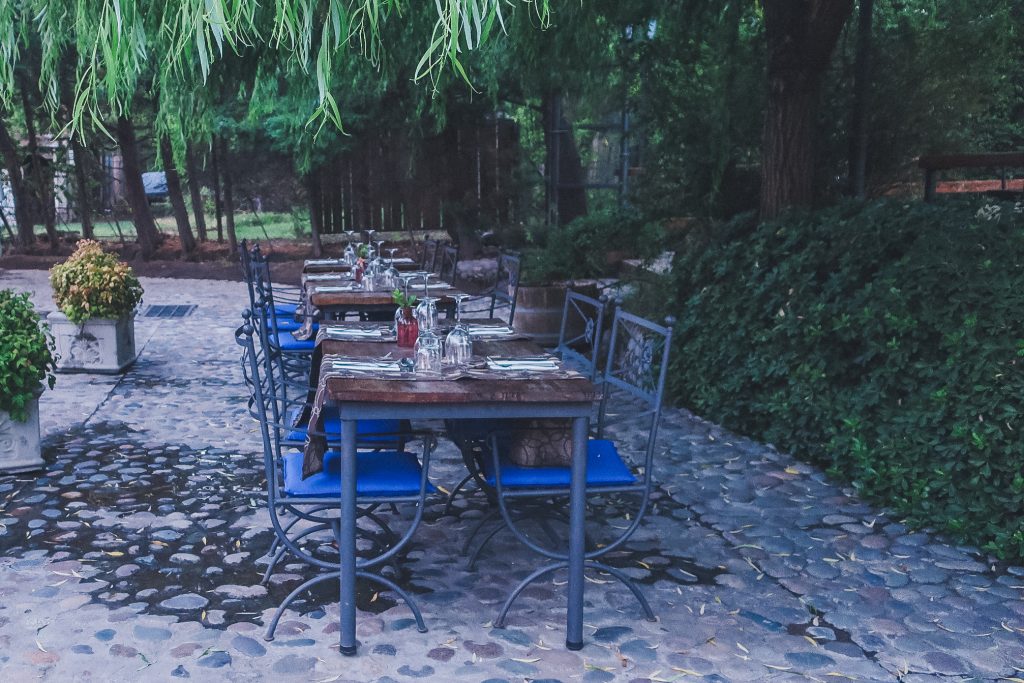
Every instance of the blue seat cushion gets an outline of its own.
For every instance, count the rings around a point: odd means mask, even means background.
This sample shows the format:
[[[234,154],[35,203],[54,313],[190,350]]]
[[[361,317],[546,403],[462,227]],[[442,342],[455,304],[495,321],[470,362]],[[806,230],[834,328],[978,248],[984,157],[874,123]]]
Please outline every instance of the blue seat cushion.
[[[298,329],[302,326],[302,323],[290,318],[283,318],[279,317],[277,320],[277,330],[283,332],[289,332]],[[314,334],[318,329],[318,325],[314,324],[312,327]]]
[[[612,441],[592,439],[588,441],[587,485],[596,487],[603,486],[628,485],[638,482],[622,459]],[[502,482],[504,488],[555,487],[569,488],[572,471],[567,467],[526,467],[512,463],[505,455],[500,455]],[[484,458],[484,476],[489,485],[495,486],[495,475],[492,458]]]
[[[282,351],[297,352],[307,352],[311,353],[314,349],[316,344],[315,339],[303,340],[296,340],[290,332],[283,331],[279,331],[276,336],[276,341],[277,345]]]
[[[297,304],[282,304],[275,304],[274,309],[276,316],[284,316],[293,317],[297,310]]]
[[[411,431],[411,424],[405,420],[397,420],[380,419],[378,420],[361,420],[357,422],[357,441],[363,444],[378,442],[393,444],[401,438],[394,433]],[[340,441],[341,426],[337,410],[332,408],[325,408],[323,413],[324,419],[323,430],[329,441]],[[304,424],[295,428],[284,438],[288,441],[305,441],[308,426]],[[294,410],[289,419],[289,423],[294,422]]]
[[[357,495],[368,497],[418,495],[422,470],[416,456],[410,453],[388,451],[357,453],[357,480],[356,485]],[[329,451],[324,455],[323,471],[302,480],[303,453],[296,451],[284,454],[284,492],[290,496],[337,496],[340,491],[340,454],[336,451]],[[433,493],[434,487],[428,483],[427,490]]]

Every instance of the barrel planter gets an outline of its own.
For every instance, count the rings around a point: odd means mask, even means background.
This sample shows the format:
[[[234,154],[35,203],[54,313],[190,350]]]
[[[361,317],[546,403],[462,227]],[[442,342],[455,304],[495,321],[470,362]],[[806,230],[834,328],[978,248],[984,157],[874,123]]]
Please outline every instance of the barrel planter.
[[[541,286],[520,286],[517,296],[514,323],[516,330],[530,336],[542,346],[555,346],[558,341],[567,288],[570,288],[577,292],[596,298],[599,292],[596,282],[590,280],[558,283]],[[574,330],[570,329],[567,336],[574,336],[581,333],[582,329]]]
[[[41,469],[44,464],[40,448],[40,431],[38,401],[38,395],[26,405],[26,420],[22,422],[13,419],[9,413],[0,410],[0,473],[14,473]]]
[[[55,340],[57,356],[56,371],[65,373],[82,372],[105,374],[116,374],[123,371],[136,360],[133,314],[128,314],[116,319],[91,319],[80,325],[71,322],[62,312],[52,312],[47,318]]]

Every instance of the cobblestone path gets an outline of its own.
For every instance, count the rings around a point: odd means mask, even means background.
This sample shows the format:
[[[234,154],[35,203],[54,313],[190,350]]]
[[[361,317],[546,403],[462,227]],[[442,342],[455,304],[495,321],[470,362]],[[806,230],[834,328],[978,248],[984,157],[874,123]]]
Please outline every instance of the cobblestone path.
[[[912,532],[816,470],[766,446],[734,436],[681,410],[667,411],[659,443],[656,504],[628,548],[609,559],[641,583],[659,618],[646,623],[627,591],[597,574],[589,575],[584,649],[577,653],[563,649],[564,576],[533,585],[516,604],[505,630],[489,624],[508,590],[534,567],[534,558],[501,534],[472,571],[457,550],[471,527],[485,512],[481,500],[462,498],[454,514],[445,517],[441,500],[432,501],[397,578],[418,597],[430,630],[420,635],[406,606],[368,586],[359,596],[360,656],[346,659],[337,653],[337,605],[329,587],[305,596],[285,618],[273,643],[262,641],[262,629],[279,600],[311,571],[303,565],[280,566],[266,589],[259,584],[272,534],[260,505],[264,485],[256,425],[246,416],[232,332],[246,297],[241,283],[145,279],[146,304],[197,304],[194,313],[183,319],[138,318],[136,331],[141,358],[124,377],[62,375],[41,401],[46,470],[32,475],[0,476],[0,681],[160,681],[187,678],[203,681],[634,681],[988,681],[1024,679],[1024,571],[923,532]],[[0,272],[0,286],[32,291],[39,309],[53,310],[44,272]],[[436,484],[449,488],[459,479],[461,464],[454,447],[443,446],[430,472]],[[626,506],[614,500],[598,502],[592,511],[594,534],[623,523]],[[638,435],[622,432],[616,437],[629,443]]]

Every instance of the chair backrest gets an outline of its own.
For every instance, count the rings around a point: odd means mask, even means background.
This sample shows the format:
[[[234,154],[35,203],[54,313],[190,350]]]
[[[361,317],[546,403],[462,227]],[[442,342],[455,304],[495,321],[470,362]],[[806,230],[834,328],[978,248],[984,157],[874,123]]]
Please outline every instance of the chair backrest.
[[[459,249],[458,245],[443,245],[439,251],[439,264],[437,264],[438,273],[441,279],[450,283],[454,284],[457,277],[457,269],[459,258]]]
[[[274,397],[275,391],[273,374],[266,372],[254,342],[254,328],[248,315],[243,314],[246,320],[235,330],[235,341],[242,349],[241,363],[243,379],[249,393],[248,406],[250,415],[259,422],[263,445],[264,467],[268,485],[268,495],[271,506],[279,496],[281,483],[278,464],[282,458],[281,441],[282,426]]]
[[[597,379],[600,360],[600,350],[603,333],[607,298],[603,295],[598,300],[567,288],[557,348],[556,351],[563,361],[575,367],[588,376],[592,381]]]
[[[422,270],[429,272],[434,272],[439,243],[437,240],[430,239],[426,239],[423,244],[423,249],[420,266]]]
[[[521,259],[519,255],[505,252],[499,254],[494,287],[491,294],[490,317],[494,319],[496,308],[509,308],[508,319],[509,326],[513,324],[520,281]]]
[[[626,421],[636,425],[636,420],[646,417],[650,419],[648,435],[644,452],[644,480],[649,481],[666,380],[674,319],[670,317],[665,319],[665,325],[654,323],[618,308],[614,314],[606,363],[603,375],[603,396],[599,411],[597,435],[601,438],[607,425]],[[614,405],[614,413],[609,412],[609,405]]]

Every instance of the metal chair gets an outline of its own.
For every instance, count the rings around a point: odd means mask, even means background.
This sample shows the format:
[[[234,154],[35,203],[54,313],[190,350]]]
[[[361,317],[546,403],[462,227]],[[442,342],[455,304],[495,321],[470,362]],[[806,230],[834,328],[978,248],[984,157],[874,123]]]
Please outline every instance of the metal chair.
[[[458,245],[453,245],[447,244],[441,246],[439,250],[439,264],[436,265],[440,279],[455,285],[458,274],[457,269],[460,250]]]
[[[321,473],[302,479],[302,453],[285,448],[281,436],[290,427],[282,422],[276,403],[265,389],[273,386],[273,377],[263,373],[253,338],[253,325],[246,323],[235,330],[235,341],[243,348],[242,361],[243,377],[250,393],[250,414],[259,421],[263,445],[263,460],[268,489],[267,504],[275,539],[281,548],[307,564],[326,571],[304,582],[290,593],[280,605],[268,625],[264,640],[272,640],[278,623],[285,610],[299,595],[320,583],[340,580],[340,563],[319,558],[299,544],[316,533],[329,532],[336,542],[343,527],[356,524],[358,519],[347,517],[348,511],[339,509],[339,455],[334,451],[328,453]],[[357,452],[357,504],[363,507],[356,518],[365,518],[389,532],[390,528],[373,513],[382,504],[415,503],[416,511],[405,533],[370,557],[360,558],[357,563],[357,577],[372,581],[395,593],[410,606],[420,632],[427,630],[418,607],[409,594],[390,580],[370,570],[395,559],[411,538],[422,517],[427,493],[434,490],[427,477],[430,457],[435,443],[434,436],[426,432],[422,437],[422,466],[415,455],[404,451]],[[308,526],[296,532],[296,524],[304,520]],[[294,519],[286,520],[284,515],[293,515]]]
[[[509,253],[500,253],[498,259],[494,286],[490,293],[489,317],[493,319],[497,309],[508,308],[508,314],[507,321],[510,326],[514,324],[517,297],[520,283],[521,259],[520,255]]]
[[[625,585],[638,600],[647,618],[653,620],[653,612],[639,588],[621,571],[600,562],[600,557],[622,546],[638,528],[648,507],[653,483],[653,462],[671,343],[673,319],[668,317],[663,326],[618,309],[614,315],[606,366],[603,373],[603,390],[596,437],[588,441],[587,494],[639,495],[637,509],[626,529],[616,537],[585,553],[585,565],[611,575]],[[569,496],[570,467],[522,467],[511,462],[504,451],[500,434],[493,434],[490,440],[489,456],[484,463],[483,479],[491,487],[503,524],[488,534],[474,553],[471,566],[484,545],[502,528],[507,528],[526,546],[551,561],[533,572],[514,589],[500,610],[494,625],[502,626],[513,602],[529,584],[554,571],[568,566],[568,555],[558,549],[542,545],[523,532],[517,523],[530,516],[512,512],[509,504],[544,502]],[[635,425],[641,418],[650,422],[643,451],[625,457],[615,442],[604,438],[607,427],[620,422]]]
[[[435,266],[439,244],[438,240],[426,239],[423,244],[423,251],[421,257],[421,270],[428,272],[434,272]]]
[[[567,288],[558,341],[555,351],[562,361],[586,375],[593,381],[598,380],[600,351],[605,315],[608,299],[603,295],[596,299]]]
[[[281,291],[274,292],[270,277],[269,263],[257,244],[250,249],[247,241],[243,240],[239,248],[239,253],[243,276],[246,283],[249,297],[250,308],[254,308],[256,297],[256,281],[264,279],[264,289],[270,292],[275,301],[275,311],[279,319],[278,326],[283,331],[291,331],[300,327],[301,323],[295,320],[296,312],[301,304],[301,291],[296,288],[284,291],[283,297]]]
[[[607,299],[603,296],[597,299],[567,289],[558,343],[555,351],[565,363],[583,373],[592,381],[598,381],[600,349],[603,337]],[[503,423],[499,421],[448,422],[448,434],[460,449],[468,472],[450,492],[443,514],[449,514],[456,497],[471,481],[475,481],[478,489],[491,497],[491,492],[483,477],[484,454],[487,435],[502,428]],[[485,517],[477,525],[466,541],[466,550],[483,525],[494,517]]]

